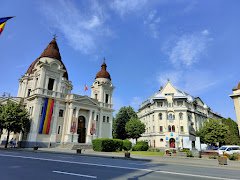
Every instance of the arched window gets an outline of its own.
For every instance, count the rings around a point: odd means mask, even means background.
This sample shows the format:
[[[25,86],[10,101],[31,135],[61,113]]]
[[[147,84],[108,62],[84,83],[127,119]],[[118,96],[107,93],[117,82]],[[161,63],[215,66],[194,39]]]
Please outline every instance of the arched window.
[[[171,132],[171,126],[169,124],[168,128],[168,132]]]
[[[159,120],[162,120],[162,113],[159,113]]]
[[[183,118],[183,113],[180,112],[179,115],[179,119],[182,120]]]
[[[172,132],[175,132],[175,126],[173,124],[172,128]]]
[[[170,120],[174,120],[175,118],[175,114],[174,116],[171,112],[169,115],[168,113],[168,119]]]
[[[160,142],[163,142],[163,139],[161,137]]]

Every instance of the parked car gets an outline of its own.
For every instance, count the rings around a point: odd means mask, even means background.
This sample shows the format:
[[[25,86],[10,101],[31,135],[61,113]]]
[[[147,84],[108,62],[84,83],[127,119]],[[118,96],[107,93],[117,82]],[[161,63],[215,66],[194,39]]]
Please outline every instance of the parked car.
[[[226,146],[221,146],[218,150],[219,155],[223,155],[223,153],[229,154],[238,153],[240,154],[240,146],[234,145],[224,145]]]

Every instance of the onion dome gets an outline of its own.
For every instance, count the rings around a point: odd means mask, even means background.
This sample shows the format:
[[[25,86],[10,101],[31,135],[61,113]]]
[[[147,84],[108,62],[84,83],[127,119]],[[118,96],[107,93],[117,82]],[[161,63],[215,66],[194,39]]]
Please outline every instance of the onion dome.
[[[101,70],[96,74],[96,78],[94,79],[99,78],[105,78],[111,80],[111,77],[109,73],[106,69],[107,69],[107,66],[105,62],[105,58],[104,61],[102,65],[101,66]]]
[[[63,66],[63,69],[66,70],[66,71],[63,76],[64,77],[67,79],[68,79],[68,74],[66,68],[61,59],[61,57],[58,46],[56,40],[55,36],[52,41],[51,41],[47,47],[40,56],[40,57],[35,60],[29,67],[27,71],[28,74],[32,74],[34,72],[34,68],[36,64],[41,58],[46,57],[55,59],[60,61]]]

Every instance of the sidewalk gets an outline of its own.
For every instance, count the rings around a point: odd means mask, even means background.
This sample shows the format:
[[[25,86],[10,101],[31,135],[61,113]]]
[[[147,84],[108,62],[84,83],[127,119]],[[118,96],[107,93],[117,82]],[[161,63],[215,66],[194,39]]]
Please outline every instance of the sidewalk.
[[[88,149],[84,150],[83,149],[81,154],[76,154],[76,150],[72,150],[64,148],[40,148],[36,151],[35,151],[31,148],[27,148],[23,149],[8,149],[6,150],[19,151],[25,151],[42,153],[46,152],[47,153],[53,153],[68,154],[85,156],[98,157],[109,158],[126,159],[130,160],[147,161],[153,163],[158,163],[175,164],[185,166],[190,166],[188,165],[201,167],[218,168],[231,169],[240,170],[240,161],[232,161],[228,160],[228,165],[219,165],[217,159],[197,158],[182,157],[170,156],[145,156],[135,155],[131,154],[131,158],[128,158],[130,159],[124,157],[124,152],[98,152]],[[5,149],[0,148],[3,150]]]
[[[153,163],[163,163],[180,164],[184,166],[185,165],[201,166],[208,167],[217,167],[235,169],[239,169],[240,171],[240,161],[232,161],[228,160],[228,165],[219,165],[217,159],[197,158],[182,157],[170,156],[145,156],[135,155],[131,154],[131,156],[130,160],[149,161]],[[117,152],[119,153],[113,152],[98,152],[88,149],[84,150],[83,149],[81,155],[86,156],[100,157],[111,158],[116,158],[127,159],[125,158],[124,157],[124,152]],[[69,154],[76,154],[76,150],[72,150],[63,148],[40,148],[39,151],[43,152],[47,152]]]

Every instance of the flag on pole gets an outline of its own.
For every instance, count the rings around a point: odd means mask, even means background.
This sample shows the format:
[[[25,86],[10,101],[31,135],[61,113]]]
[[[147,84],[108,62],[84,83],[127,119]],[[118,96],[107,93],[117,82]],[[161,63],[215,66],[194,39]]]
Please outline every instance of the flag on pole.
[[[84,91],[87,91],[88,89],[88,87],[85,83],[84,87]]]
[[[4,18],[0,18],[0,36],[1,34],[2,33],[6,23],[6,21],[14,17],[2,17]]]

